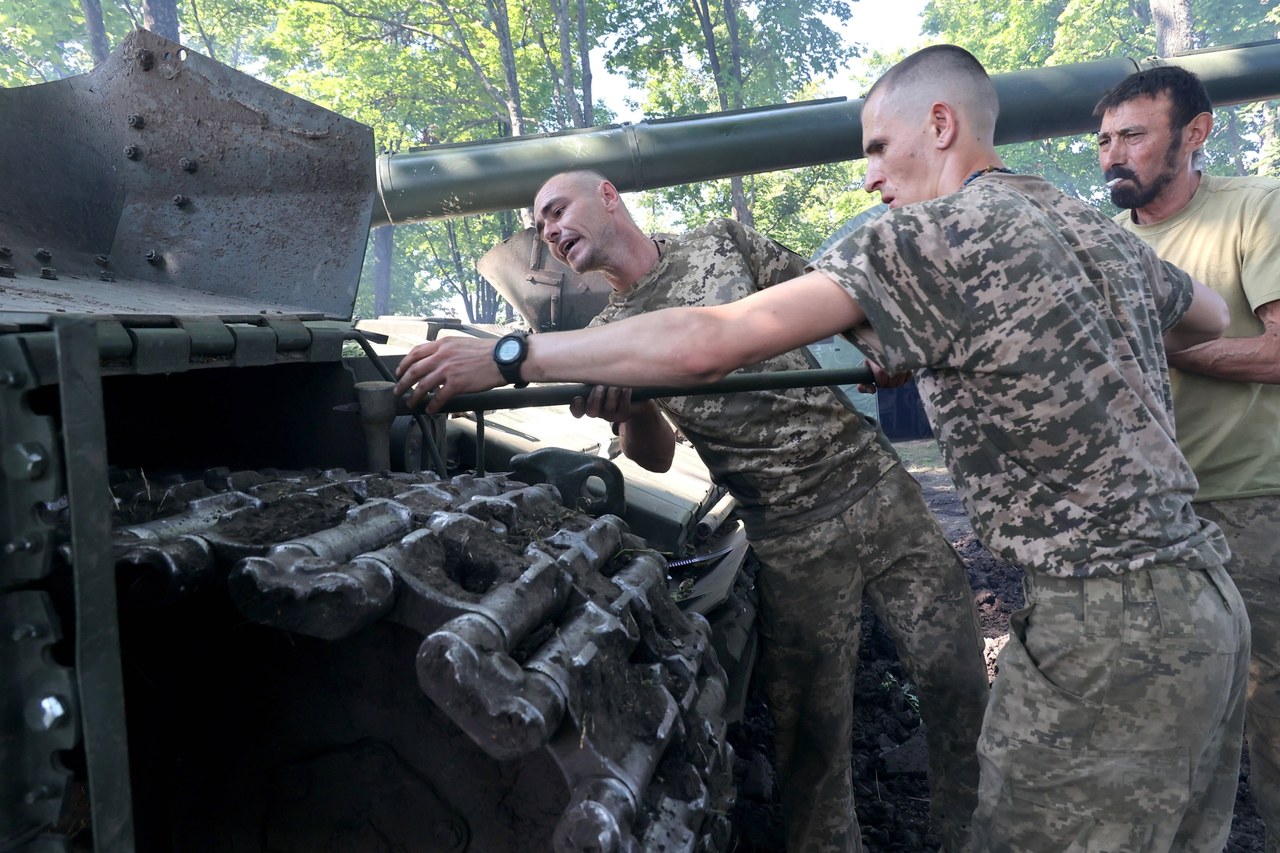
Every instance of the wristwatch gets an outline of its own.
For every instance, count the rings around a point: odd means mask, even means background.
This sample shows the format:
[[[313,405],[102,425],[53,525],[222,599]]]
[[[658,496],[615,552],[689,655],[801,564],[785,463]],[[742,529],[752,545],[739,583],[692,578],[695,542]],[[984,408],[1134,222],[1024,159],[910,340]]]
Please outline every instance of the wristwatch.
[[[524,388],[529,384],[521,379],[520,368],[528,353],[527,332],[523,331],[518,331],[503,336],[496,343],[493,350],[493,358],[504,380],[518,388]]]

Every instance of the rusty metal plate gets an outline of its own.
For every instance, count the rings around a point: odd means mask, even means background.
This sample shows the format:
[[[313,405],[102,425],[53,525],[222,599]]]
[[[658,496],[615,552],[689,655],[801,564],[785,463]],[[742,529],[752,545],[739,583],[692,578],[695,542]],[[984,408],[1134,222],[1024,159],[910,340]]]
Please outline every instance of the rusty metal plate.
[[[371,129],[290,95],[149,32],[138,30],[129,35],[109,59],[90,73],[49,83],[0,91],[0,125],[6,128],[0,163],[0,310],[136,314],[316,313],[349,320],[354,303],[375,195],[375,151]]]

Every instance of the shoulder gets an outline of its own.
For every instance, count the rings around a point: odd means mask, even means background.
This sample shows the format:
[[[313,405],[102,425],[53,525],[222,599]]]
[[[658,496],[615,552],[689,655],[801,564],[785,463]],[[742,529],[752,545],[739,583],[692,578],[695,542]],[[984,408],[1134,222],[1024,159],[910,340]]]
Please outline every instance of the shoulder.
[[[1201,188],[1212,197],[1219,198],[1223,203],[1256,204],[1273,204],[1280,203],[1280,180],[1259,176],[1218,176],[1203,174]]]

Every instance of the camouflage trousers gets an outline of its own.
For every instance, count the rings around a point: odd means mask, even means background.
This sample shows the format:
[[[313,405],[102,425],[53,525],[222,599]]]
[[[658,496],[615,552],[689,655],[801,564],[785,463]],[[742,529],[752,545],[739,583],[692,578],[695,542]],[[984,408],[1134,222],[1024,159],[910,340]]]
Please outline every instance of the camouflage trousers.
[[[775,724],[777,773],[787,826],[787,851],[862,851],[861,839],[853,802],[851,767],[854,679],[859,644],[862,601],[865,594],[894,639],[901,662],[916,687],[927,736],[932,818],[947,851],[967,850],[968,824],[976,802],[978,772],[976,744],[989,691],[981,633],[964,569],[923,500],[919,486],[901,466],[892,467],[869,494],[835,518],[792,534],[752,542],[762,565],[759,575],[762,644],[759,674]]]
[[[1280,853],[1280,496],[1266,496],[1198,503],[1194,507],[1200,516],[1217,523],[1225,535],[1232,553],[1227,569],[1239,590],[1250,617],[1252,646],[1245,723],[1250,762],[1250,785],[1258,813],[1267,827],[1266,853]]]
[[[1118,578],[1072,579],[1026,577],[1027,607],[1012,615],[1009,641],[1002,652],[979,747],[982,777],[973,827],[974,849],[986,853],[1073,851],[1084,853],[1148,853],[1154,851],[1221,852],[1229,834],[1238,776],[1248,661],[1248,621],[1244,604],[1225,569],[1200,570],[1163,566],[1135,571]]]

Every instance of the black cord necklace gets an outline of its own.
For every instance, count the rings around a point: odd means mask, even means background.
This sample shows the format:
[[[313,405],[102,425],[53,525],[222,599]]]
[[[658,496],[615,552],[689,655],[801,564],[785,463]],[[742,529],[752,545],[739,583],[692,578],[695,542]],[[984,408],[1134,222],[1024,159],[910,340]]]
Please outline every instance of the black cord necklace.
[[[1014,174],[1012,170],[1004,167],[993,166],[989,166],[985,168],[974,172],[967,177],[962,184],[962,187],[967,186],[976,179],[986,174],[995,173]]]

